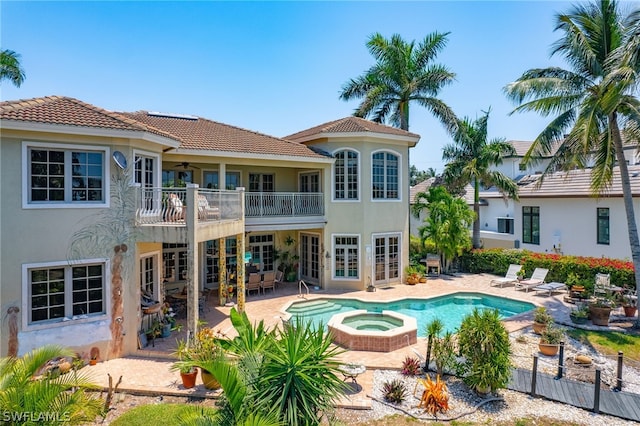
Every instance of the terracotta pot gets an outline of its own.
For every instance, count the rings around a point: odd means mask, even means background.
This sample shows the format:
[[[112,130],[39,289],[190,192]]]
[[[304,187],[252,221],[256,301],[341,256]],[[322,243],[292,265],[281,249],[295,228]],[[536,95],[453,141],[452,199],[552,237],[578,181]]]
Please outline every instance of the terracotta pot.
[[[206,389],[215,390],[220,388],[220,384],[211,373],[203,369],[201,371],[201,378],[204,385]]]
[[[548,324],[544,323],[533,322],[532,327],[535,334],[541,335],[544,330],[546,329],[547,325]]]
[[[91,366],[95,366],[97,363],[97,359],[90,359],[89,361],[89,365]]]
[[[559,349],[559,345],[557,344],[549,344],[540,342],[539,345],[539,350],[543,355],[552,356],[556,355],[558,353]]]
[[[637,307],[635,306],[623,306],[623,307],[625,314],[626,317],[634,317],[636,313]]]
[[[604,326],[608,326],[611,309],[611,307],[601,307],[590,305],[589,308],[591,320],[594,325]]]
[[[425,277],[421,277],[419,280],[420,283],[427,283],[427,278]]]
[[[180,372],[181,377],[183,385],[183,387],[187,389],[192,388],[195,386],[198,370],[193,368],[193,372],[186,373]]]

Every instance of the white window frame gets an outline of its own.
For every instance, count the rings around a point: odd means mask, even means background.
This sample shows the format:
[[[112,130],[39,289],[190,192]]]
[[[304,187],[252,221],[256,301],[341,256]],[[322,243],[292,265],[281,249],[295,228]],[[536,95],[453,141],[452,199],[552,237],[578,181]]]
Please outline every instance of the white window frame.
[[[218,188],[209,188],[216,190],[226,190],[227,182],[227,175],[237,175],[239,179],[238,179],[240,184],[235,188],[242,186],[242,173],[237,170],[225,170],[225,175],[224,184],[225,188],[220,188],[220,169],[211,169],[207,170],[202,170],[202,180],[203,184],[201,189],[210,189],[205,186],[204,182],[206,173],[217,174],[218,176]]]
[[[165,290],[160,288],[160,271],[162,267],[161,264],[161,251],[155,251],[147,253],[140,256],[139,261],[139,278],[141,282],[139,282],[140,288],[141,293],[142,291],[142,281],[144,274],[143,267],[145,259],[154,258],[154,267],[152,271],[153,276],[152,283],[152,297],[156,300],[163,300],[164,296],[165,295],[161,293]]]
[[[298,173],[298,192],[313,193],[322,193],[322,175],[320,171],[321,170],[307,170]],[[318,182],[318,191],[314,192],[310,191],[304,192],[306,191],[302,191],[302,184],[301,180],[303,176],[317,176]]]
[[[57,143],[49,143],[30,141],[22,141],[22,209],[47,209],[108,208],[110,204],[111,159],[111,152],[109,147],[104,146]],[[66,151],[72,150],[81,151],[91,151],[102,152],[104,156],[104,160],[103,169],[104,173],[103,180],[103,202],[92,202],[72,201],[66,200],[62,202],[30,202],[30,181],[31,177],[29,165],[30,161],[29,150],[35,148],[54,150],[58,149]]]
[[[372,250],[371,257],[371,279],[373,284],[383,284],[401,280],[402,278],[403,267],[402,260],[402,232],[398,231],[399,232],[394,232],[376,233],[372,234],[371,243]],[[390,279],[385,272],[385,280],[376,280],[376,238],[385,238],[387,242],[387,248],[388,246],[388,237],[398,237],[398,276]],[[387,252],[385,261],[388,266],[388,250]]]
[[[372,152],[370,157],[371,163],[370,177],[371,181],[371,190],[369,194],[371,202],[401,202],[403,198],[402,193],[403,195],[402,184],[403,186],[402,174],[404,173],[403,168],[403,160],[402,156],[399,152],[388,149],[380,149]],[[373,156],[380,153],[391,154],[397,157],[398,165],[397,183],[398,189],[397,188],[398,198],[386,198],[386,189],[387,181],[386,183],[387,169],[386,159],[385,157],[384,176],[385,177],[384,184],[384,189],[385,197],[381,198],[374,198],[373,193],[373,172],[374,166],[373,161]]]
[[[146,187],[142,182],[135,182],[136,177],[135,174],[135,163],[136,157],[149,158],[153,160],[154,164],[154,182],[147,186],[152,187],[159,188],[161,187],[162,171],[162,166],[159,154],[146,151],[138,150],[133,150],[133,155],[132,176],[132,183],[140,183],[142,188]]]
[[[361,198],[362,187],[362,156],[361,152],[355,149],[351,148],[344,147],[336,150],[331,153],[334,158],[337,153],[342,152],[353,152],[357,154],[357,165],[358,169],[357,174],[357,198],[336,198],[336,176],[335,161],[332,167],[331,176],[332,174],[331,194],[331,198],[333,202],[360,202]],[[347,190],[346,188],[347,184],[345,181],[345,186],[344,191],[346,195]],[[345,172],[345,178],[347,175]]]
[[[103,321],[107,319],[111,310],[110,306],[111,284],[111,273],[110,260],[107,258],[97,258],[93,259],[85,259],[74,261],[62,261],[22,264],[22,331],[29,331],[40,330],[84,323]],[[62,319],[43,321],[34,323],[30,323],[31,301],[30,278],[29,272],[33,269],[38,269],[64,267],[84,266],[91,264],[102,264],[104,272],[104,285],[103,290],[104,296],[104,313],[89,315],[85,318],[66,317]],[[65,311],[70,310],[72,301],[71,296],[72,286],[65,283],[65,299]],[[67,277],[65,275],[65,280],[71,279],[71,276]]]
[[[360,246],[361,242],[361,234],[331,234],[332,259],[332,263],[331,268],[332,279],[338,281],[360,281],[362,273],[361,269],[361,265],[362,251]],[[357,242],[355,246],[357,249],[357,277],[352,277],[344,276],[344,277],[336,275],[336,261],[337,255],[336,251],[338,247],[336,247],[335,240],[337,238],[344,238],[342,237],[352,238],[356,238]],[[348,269],[344,270],[347,271]]]
[[[259,251],[261,255],[265,252],[265,247],[271,247],[272,254],[271,265],[271,269],[266,269],[264,263],[264,256],[260,256],[257,263],[255,258],[252,258],[253,265],[258,267],[259,272],[268,272],[275,271],[276,262],[275,255],[275,244],[276,238],[275,234],[269,233],[262,233],[258,234],[252,234],[246,237],[245,238],[248,249],[253,253],[255,248],[259,247]],[[272,239],[269,241],[251,242],[251,238],[255,238],[259,238],[266,237]]]

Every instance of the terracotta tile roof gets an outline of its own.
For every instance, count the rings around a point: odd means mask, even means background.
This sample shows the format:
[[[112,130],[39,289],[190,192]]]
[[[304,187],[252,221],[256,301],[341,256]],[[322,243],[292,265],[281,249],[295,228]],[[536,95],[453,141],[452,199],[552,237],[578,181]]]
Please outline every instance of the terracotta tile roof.
[[[435,179],[434,177],[425,180],[416,184],[416,185],[410,187],[410,204],[414,204],[416,195],[417,194],[421,192],[428,192]]]
[[[313,138],[318,138],[334,133],[362,133],[360,132],[376,133],[419,138],[418,134],[412,133],[404,130],[389,126],[380,124],[354,116],[348,117],[329,122],[295,133],[283,138],[290,140],[309,140]]]
[[[521,141],[511,140],[507,142],[513,146],[516,152],[515,157],[524,157],[529,149],[533,143],[533,141]],[[550,157],[554,155],[556,151],[560,144],[559,142],[554,148],[550,154],[545,157]]]
[[[11,120],[36,123],[121,130],[132,131],[145,131],[173,139],[173,135],[143,124],[124,116],[69,97],[57,96],[49,96],[37,98],[0,102],[0,120]]]
[[[541,175],[531,175],[524,178],[519,182],[519,194],[520,198],[531,198],[542,197],[546,198],[557,197],[567,198],[572,197],[588,197],[592,195],[590,187],[591,179],[591,169],[583,169],[566,172],[557,172],[550,175],[546,176],[539,188],[536,185]],[[619,169],[617,166],[614,170],[612,185],[599,196],[601,197],[622,197],[622,190]],[[640,166],[629,166],[629,172],[631,184],[631,188],[633,196],[640,196]]]
[[[182,142],[181,149],[194,150],[206,150],[258,154],[268,154],[286,156],[293,156],[317,158],[326,158],[326,156],[318,153],[301,144],[233,126],[213,121],[200,117],[153,113],[142,111],[135,112],[121,112],[120,114],[144,124],[158,128],[177,136]]]

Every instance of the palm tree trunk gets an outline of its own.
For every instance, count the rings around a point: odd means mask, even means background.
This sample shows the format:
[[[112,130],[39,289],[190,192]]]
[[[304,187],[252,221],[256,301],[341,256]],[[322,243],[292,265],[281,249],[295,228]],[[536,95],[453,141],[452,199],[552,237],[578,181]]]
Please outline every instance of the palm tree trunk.
[[[609,118],[616,156],[620,170],[622,191],[628,227],[628,234],[635,276],[636,296],[640,296],[639,286],[640,280],[640,242],[635,217],[630,181],[627,164],[624,155],[622,141],[617,121],[617,114],[611,113]],[[633,327],[640,328],[640,314]],[[637,305],[639,311],[640,309],[640,297],[637,297]]]
[[[481,245],[480,240],[480,230],[479,199],[479,182],[476,178],[474,181],[474,207],[475,219],[473,223],[473,227],[472,240],[473,248],[480,248]]]

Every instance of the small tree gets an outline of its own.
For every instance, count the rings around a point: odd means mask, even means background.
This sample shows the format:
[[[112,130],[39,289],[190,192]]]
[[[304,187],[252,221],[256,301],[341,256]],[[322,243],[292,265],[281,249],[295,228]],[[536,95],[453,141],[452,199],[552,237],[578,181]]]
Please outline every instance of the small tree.
[[[430,188],[428,193],[417,193],[416,198],[416,204],[428,209],[429,214],[425,220],[425,225],[419,228],[420,236],[423,242],[428,239],[434,243],[437,252],[443,254],[443,271],[449,271],[453,260],[466,249],[471,247],[469,228],[473,222],[475,215],[463,199],[455,198],[442,186]]]
[[[473,312],[464,318],[458,332],[458,343],[460,352],[464,359],[458,366],[459,372],[463,377],[464,382],[469,386],[481,392],[492,391],[505,387],[511,377],[511,365],[510,358],[511,348],[508,333],[501,321],[498,310],[485,309],[481,310],[476,308]]]

